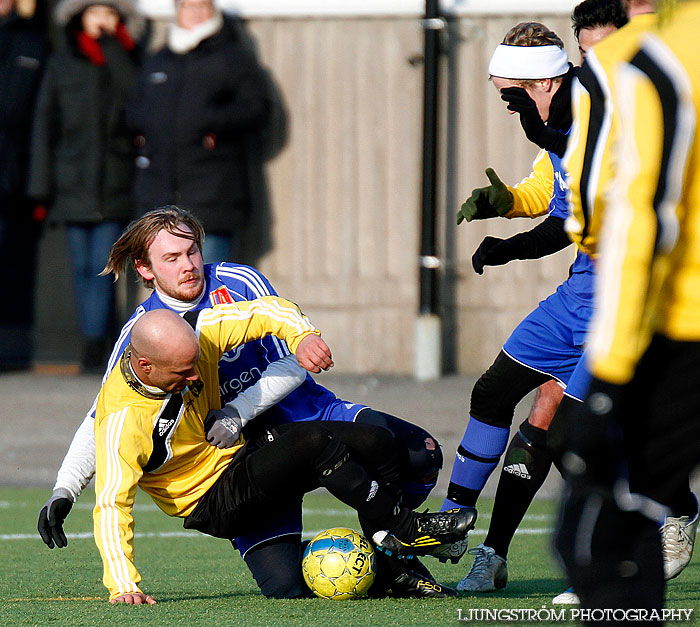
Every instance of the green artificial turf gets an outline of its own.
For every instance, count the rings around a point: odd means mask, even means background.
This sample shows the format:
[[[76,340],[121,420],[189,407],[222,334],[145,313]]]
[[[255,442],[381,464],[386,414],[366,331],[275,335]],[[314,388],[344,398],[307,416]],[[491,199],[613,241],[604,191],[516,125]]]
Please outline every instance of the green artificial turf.
[[[101,579],[102,565],[91,534],[94,493],[86,492],[70,514],[65,528],[70,537],[68,548],[48,550],[35,532],[38,511],[48,495],[46,490],[19,488],[0,488],[0,549],[2,572],[0,579],[0,625],[202,625],[256,625],[313,627],[340,626],[404,626],[536,624],[528,621],[458,621],[474,609],[555,609],[550,600],[567,586],[548,548],[556,505],[549,501],[535,501],[514,541],[509,556],[509,583],[504,590],[494,593],[439,600],[396,599],[329,601],[320,599],[266,600],[261,596],[242,559],[227,542],[184,531],[181,522],[158,511],[145,494],[139,493],[135,509],[136,563],[142,575],[142,589],[156,598],[159,604],[151,607],[110,606]],[[355,514],[324,492],[309,494],[305,501],[305,529],[312,533],[334,526],[358,527]],[[700,608],[700,567],[693,562],[682,575],[667,586],[669,608]],[[472,558],[466,555],[458,565],[441,564],[431,557],[423,560],[438,580],[453,586],[466,574]],[[480,517],[475,531],[470,534],[470,546],[475,546],[484,539],[492,503],[488,499],[480,503]],[[428,504],[433,509],[439,508],[440,501],[432,498]]]

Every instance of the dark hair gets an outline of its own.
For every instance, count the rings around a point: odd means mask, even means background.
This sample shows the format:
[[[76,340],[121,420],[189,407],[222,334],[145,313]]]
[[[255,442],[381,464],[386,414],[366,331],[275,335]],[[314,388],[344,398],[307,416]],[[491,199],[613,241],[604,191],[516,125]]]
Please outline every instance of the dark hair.
[[[622,4],[621,0],[585,0],[574,8],[571,16],[574,33],[577,39],[581,30],[601,26],[611,25],[619,28],[625,25],[628,20],[627,16]]]

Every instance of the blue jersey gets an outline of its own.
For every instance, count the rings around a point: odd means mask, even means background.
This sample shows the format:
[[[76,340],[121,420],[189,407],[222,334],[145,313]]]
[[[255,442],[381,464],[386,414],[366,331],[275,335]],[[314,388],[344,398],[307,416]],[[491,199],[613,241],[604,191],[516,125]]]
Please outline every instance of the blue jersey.
[[[566,386],[570,386],[572,396],[579,398],[581,394],[578,383],[578,364],[582,354],[585,337],[592,312],[593,294],[593,261],[588,254],[578,251],[568,277],[553,294],[539,304],[516,328],[503,346],[504,352],[517,362],[540,372],[548,374]],[[548,209],[550,215],[564,219],[568,218],[567,186],[561,158],[549,151],[554,173],[554,189]]]
[[[564,296],[573,298],[583,304],[588,304],[592,301],[593,293],[592,277],[593,273],[593,262],[589,255],[579,250],[570,271],[570,277],[559,287],[565,291]],[[553,152],[547,152],[553,167],[554,189],[549,206],[549,215],[566,220],[569,214],[568,202],[567,198],[568,186],[566,182],[566,174],[562,164],[562,159]]]
[[[354,420],[358,412],[366,406],[341,401],[329,390],[318,384],[308,373],[303,383],[284,398],[257,417],[255,422],[264,421],[267,426],[287,422],[321,420]],[[234,399],[237,395],[257,382],[266,368],[273,362],[291,354],[286,343],[272,335],[259,340],[244,344],[223,355],[219,363],[219,384],[222,405]],[[263,296],[278,295],[267,279],[253,267],[225,262],[217,264],[208,264],[204,266],[205,281],[204,296],[192,310],[201,310],[222,303],[255,299]],[[155,290],[149,298],[139,305],[122,329],[119,339],[109,360],[108,374],[129,342],[131,330],[137,319],[147,311],[168,308]]]

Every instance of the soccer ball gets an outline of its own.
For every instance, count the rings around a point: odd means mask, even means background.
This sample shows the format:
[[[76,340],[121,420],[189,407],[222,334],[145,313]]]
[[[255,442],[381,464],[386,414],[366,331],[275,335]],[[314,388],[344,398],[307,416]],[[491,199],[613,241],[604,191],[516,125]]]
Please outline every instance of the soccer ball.
[[[354,530],[346,528],[331,528],[319,534],[311,540],[305,550],[302,560],[302,572],[304,579],[311,590],[318,597],[336,600],[354,599],[365,595],[375,578],[375,558],[373,548],[364,536]]]

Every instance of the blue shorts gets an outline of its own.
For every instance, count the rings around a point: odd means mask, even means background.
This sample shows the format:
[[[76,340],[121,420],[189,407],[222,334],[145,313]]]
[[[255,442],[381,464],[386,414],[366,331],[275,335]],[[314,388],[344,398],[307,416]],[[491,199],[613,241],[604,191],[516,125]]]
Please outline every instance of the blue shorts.
[[[588,325],[593,310],[589,302],[567,296],[562,284],[557,291],[539,304],[516,328],[503,346],[503,351],[515,361],[532,369],[549,375],[567,387],[583,353],[583,346]]]
[[[322,420],[349,422],[354,422],[360,411],[367,408],[367,406],[344,401],[340,399],[335,399],[325,410],[321,419]]]
[[[577,400],[583,402],[590,384],[591,378],[591,374],[587,367],[586,353],[584,352],[570,378],[564,394]]]
[[[282,536],[297,534],[301,534],[302,528],[302,505],[300,501],[298,507],[292,507],[270,511],[270,519],[268,524],[259,528],[254,531],[235,538],[236,546],[242,556],[251,548],[263,542]]]

